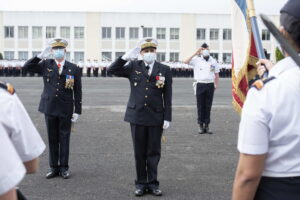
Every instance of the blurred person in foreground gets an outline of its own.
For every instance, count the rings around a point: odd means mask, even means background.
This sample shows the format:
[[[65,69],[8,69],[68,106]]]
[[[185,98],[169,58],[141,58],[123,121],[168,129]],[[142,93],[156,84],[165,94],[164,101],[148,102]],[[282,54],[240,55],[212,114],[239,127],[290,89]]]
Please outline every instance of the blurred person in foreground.
[[[20,191],[16,192],[16,187],[22,180],[26,172],[29,174],[37,171],[39,164],[39,157],[45,149],[45,145],[29,116],[22,103],[18,97],[12,85],[6,83],[0,82],[0,155],[0,200],[13,200],[17,199],[21,200],[23,196]]]
[[[300,69],[288,54],[284,53],[286,58],[274,65],[268,60],[261,60],[257,63],[258,67],[258,72],[260,76],[264,73],[266,67],[269,71],[269,77],[265,82],[264,86],[260,90],[253,87],[248,92],[246,101],[244,105],[239,129],[238,148],[240,155],[233,187],[232,200],[300,200],[300,136],[299,132],[300,128]],[[300,51],[300,1],[296,0],[289,0],[281,10],[280,20],[281,24],[280,31],[299,53]]]

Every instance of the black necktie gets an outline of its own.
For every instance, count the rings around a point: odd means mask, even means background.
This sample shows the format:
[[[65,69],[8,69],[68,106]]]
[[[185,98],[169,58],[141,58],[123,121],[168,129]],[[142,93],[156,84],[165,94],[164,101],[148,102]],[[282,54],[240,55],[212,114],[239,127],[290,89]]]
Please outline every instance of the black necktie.
[[[149,76],[149,71],[150,67],[148,66],[146,66],[146,71]]]

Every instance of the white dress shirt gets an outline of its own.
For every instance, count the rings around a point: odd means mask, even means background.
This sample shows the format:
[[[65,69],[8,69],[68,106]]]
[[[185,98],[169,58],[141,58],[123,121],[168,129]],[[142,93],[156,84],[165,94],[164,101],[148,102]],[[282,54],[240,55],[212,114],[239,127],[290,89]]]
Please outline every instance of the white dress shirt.
[[[59,72],[60,76],[63,70],[63,67],[65,63],[65,58],[62,62],[58,62],[56,59],[55,61],[58,67],[58,64],[60,64]]]
[[[194,78],[197,82],[210,83],[214,83],[215,75],[217,72],[218,74],[220,70],[217,61],[213,58],[211,56],[207,62],[203,57],[196,56],[190,61],[189,65],[194,69]]]
[[[154,65],[156,61],[152,62],[154,63],[149,64],[145,62],[144,61],[145,65],[145,66],[149,66],[148,75],[150,76],[152,72],[153,68]]]
[[[23,162],[30,161],[40,156],[45,149],[45,145],[37,130],[31,120],[28,114],[23,105],[16,94],[12,95],[6,91],[0,88],[0,123],[4,128],[9,137],[17,152]]]
[[[243,109],[239,130],[238,145],[238,149],[241,153],[255,155],[267,154],[263,176],[276,177],[287,177],[300,176],[300,89],[300,68],[293,62],[291,58],[286,58],[274,66],[269,73],[269,77],[273,76],[277,78],[268,83],[260,90],[253,88],[249,90]]]
[[[12,189],[19,184],[25,175],[26,171],[26,170],[19,156],[10,140],[6,131],[0,123],[0,178],[0,195],[2,195],[6,193]]]

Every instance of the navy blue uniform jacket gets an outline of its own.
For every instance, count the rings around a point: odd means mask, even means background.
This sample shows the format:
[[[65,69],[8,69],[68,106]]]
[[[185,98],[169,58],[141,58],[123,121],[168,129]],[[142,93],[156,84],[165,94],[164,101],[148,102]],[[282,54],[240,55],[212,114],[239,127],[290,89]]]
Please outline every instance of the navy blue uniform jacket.
[[[140,60],[136,61],[132,61],[125,65],[127,62],[120,57],[109,67],[108,72],[114,74],[115,76],[128,78],[130,83],[131,90],[129,99],[125,115],[125,121],[135,124],[147,126],[158,126],[162,125],[164,120],[171,121],[172,111],[172,77],[170,67],[169,67],[158,62],[155,62],[150,77],[146,72],[146,67],[144,61]],[[157,87],[157,80],[156,80],[158,76],[165,78],[164,85],[162,88]]]
[[[54,59],[50,59],[42,60],[37,57],[33,57],[26,62],[23,69],[31,72],[38,73],[42,74],[43,77],[44,87],[41,97],[39,108],[39,111],[47,115],[55,116],[60,117],[68,117],[72,116],[73,112],[81,115],[82,105],[82,91],[80,69],[76,65],[69,62],[65,61],[61,75],[59,75],[58,68],[56,63]],[[74,77],[74,84],[73,89],[69,89],[65,88],[66,78],[67,74]]]

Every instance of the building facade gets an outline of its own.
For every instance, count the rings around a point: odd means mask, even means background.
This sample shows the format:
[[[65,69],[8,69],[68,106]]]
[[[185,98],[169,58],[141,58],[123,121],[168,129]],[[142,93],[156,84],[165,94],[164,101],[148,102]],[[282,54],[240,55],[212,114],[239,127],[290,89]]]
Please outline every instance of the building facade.
[[[0,45],[0,51],[3,55],[5,59],[27,59],[41,52],[51,38],[60,37],[67,39],[69,42],[67,59],[77,62],[80,60],[94,59],[101,60],[113,60],[128,50],[136,46],[138,41],[145,37],[153,37],[158,39],[159,45],[157,52],[159,61],[181,61],[192,54],[205,42],[209,44],[213,56],[220,62],[230,63],[232,50],[231,40],[232,36],[231,25],[231,16],[227,14],[192,14],[176,13],[172,14],[168,13],[124,13],[100,12],[24,12],[0,11]],[[273,58],[277,44],[275,40],[265,28],[259,23],[264,47]],[[279,16],[271,16],[274,21],[278,24]]]

